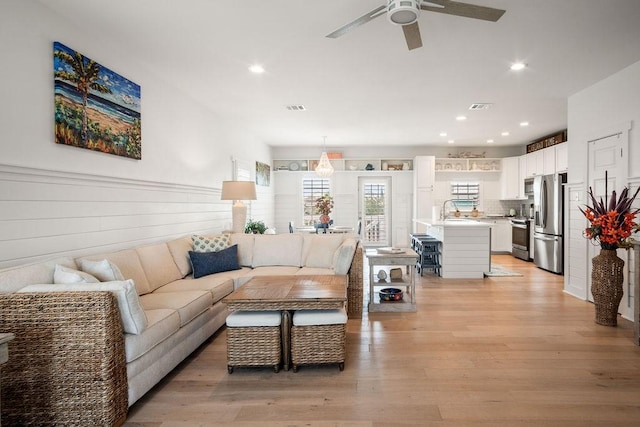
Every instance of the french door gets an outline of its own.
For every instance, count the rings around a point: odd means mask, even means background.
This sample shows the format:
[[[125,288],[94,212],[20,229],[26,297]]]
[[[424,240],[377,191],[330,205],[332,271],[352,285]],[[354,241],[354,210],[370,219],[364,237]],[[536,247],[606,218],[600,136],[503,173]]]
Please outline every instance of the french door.
[[[361,237],[364,246],[379,247],[390,246],[391,238],[391,208],[390,204],[391,196],[391,181],[390,177],[359,177],[359,216],[362,222],[362,230]]]

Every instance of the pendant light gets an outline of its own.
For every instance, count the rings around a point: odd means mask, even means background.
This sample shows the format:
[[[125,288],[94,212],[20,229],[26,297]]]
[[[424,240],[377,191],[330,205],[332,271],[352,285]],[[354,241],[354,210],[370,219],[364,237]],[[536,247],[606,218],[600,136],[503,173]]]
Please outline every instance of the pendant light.
[[[320,159],[315,171],[318,176],[325,178],[329,177],[334,173],[334,169],[330,162],[326,152],[326,136],[324,136],[324,151],[322,151]]]

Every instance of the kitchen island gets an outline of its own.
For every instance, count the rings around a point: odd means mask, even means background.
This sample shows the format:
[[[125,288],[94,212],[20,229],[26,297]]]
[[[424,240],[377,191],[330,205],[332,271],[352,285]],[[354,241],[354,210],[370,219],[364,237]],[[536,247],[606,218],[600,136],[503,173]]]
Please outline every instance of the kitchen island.
[[[489,272],[491,267],[491,224],[463,218],[452,218],[443,220],[415,219],[415,222],[425,228],[427,233],[442,242],[440,261],[441,267],[441,278],[483,278],[485,272]]]

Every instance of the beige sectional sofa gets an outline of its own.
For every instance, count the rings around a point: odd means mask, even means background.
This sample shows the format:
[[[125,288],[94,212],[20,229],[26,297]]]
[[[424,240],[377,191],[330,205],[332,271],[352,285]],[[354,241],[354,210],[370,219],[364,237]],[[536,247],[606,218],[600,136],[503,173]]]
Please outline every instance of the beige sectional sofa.
[[[2,422],[8,424],[39,424],[120,425],[126,418],[127,409],[223,325],[228,313],[222,299],[255,275],[306,274],[349,274],[348,310],[351,317],[359,317],[362,312],[362,250],[356,237],[342,234],[328,235],[299,234],[267,235],[232,234],[228,236],[208,236],[222,241],[229,248],[219,252],[231,254],[236,265],[220,265],[217,260],[223,258],[217,253],[194,253],[192,236],[115,252],[54,260],[0,271],[0,330],[17,336],[10,346],[9,362],[2,369]],[[192,264],[202,277],[193,278]],[[87,277],[81,269],[94,273]],[[220,366],[223,370],[227,363],[221,360]]]

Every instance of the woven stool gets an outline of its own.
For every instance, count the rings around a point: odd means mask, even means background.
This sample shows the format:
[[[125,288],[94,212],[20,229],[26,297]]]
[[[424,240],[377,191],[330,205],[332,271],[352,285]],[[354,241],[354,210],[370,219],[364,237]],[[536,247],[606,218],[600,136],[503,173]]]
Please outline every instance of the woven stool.
[[[233,373],[234,367],[273,366],[275,373],[279,372],[282,353],[281,348],[281,332],[280,327],[282,317],[280,311],[238,311],[230,314],[226,319],[227,331],[227,357],[228,373]]]
[[[347,313],[343,308],[335,310],[301,310],[294,312],[291,331],[291,360],[294,372],[296,373],[299,365],[338,363],[340,371],[344,370]]]

